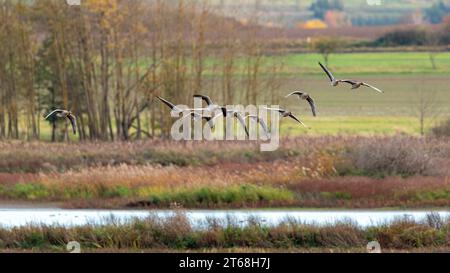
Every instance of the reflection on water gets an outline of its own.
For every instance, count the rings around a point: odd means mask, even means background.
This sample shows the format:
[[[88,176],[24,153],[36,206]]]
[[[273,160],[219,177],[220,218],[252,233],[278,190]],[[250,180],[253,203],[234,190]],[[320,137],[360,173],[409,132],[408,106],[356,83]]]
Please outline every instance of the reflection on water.
[[[407,217],[413,220],[419,221],[423,220],[430,211],[400,211],[348,210],[262,210],[186,210],[185,213],[194,227],[201,228],[208,218],[213,218],[225,221],[231,218],[237,223],[245,224],[249,218],[255,217],[265,224],[270,225],[278,224],[289,217],[300,221],[304,223],[321,225],[334,223],[338,221],[351,221],[363,227],[378,225],[391,222],[396,219]],[[166,218],[174,215],[174,211],[170,210],[135,211],[127,210],[77,210],[51,209],[30,209],[20,208],[16,209],[12,208],[0,209],[0,226],[8,228],[33,224],[38,224],[68,226],[76,226],[89,224],[98,225],[104,224],[112,219],[117,222],[123,223],[136,218],[141,219],[150,216],[154,216],[162,218]],[[442,217],[446,218],[450,216],[450,211],[434,211]]]

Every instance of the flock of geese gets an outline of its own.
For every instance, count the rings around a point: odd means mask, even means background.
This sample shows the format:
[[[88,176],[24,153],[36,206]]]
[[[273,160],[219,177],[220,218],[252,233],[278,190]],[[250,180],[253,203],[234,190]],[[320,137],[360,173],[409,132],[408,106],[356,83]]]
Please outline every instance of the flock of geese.
[[[245,130],[246,135],[249,136],[249,132],[246,123],[246,119],[251,119],[259,123],[265,132],[266,136],[270,138],[270,134],[266,123],[259,117],[255,115],[248,115],[244,117],[238,112],[232,109],[228,109],[215,103],[209,96],[199,95],[194,95],[194,98],[201,98],[207,105],[207,107],[195,109],[181,109],[169,101],[161,97],[157,96],[159,100],[169,107],[172,111],[179,112],[189,111],[190,115],[187,116],[199,120],[205,120],[213,130],[215,126],[215,120],[220,117],[234,117],[239,121]],[[337,86],[341,83],[346,83],[351,85],[351,89],[357,89],[361,87],[368,87],[380,93],[383,93],[383,91],[365,82],[347,79],[337,79],[326,66],[319,62],[319,64],[328,77],[333,87]],[[45,120],[59,118],[66,119],[71,123],[74,135],[78,129],[75,115],[71,111],[59,109],[56,109],[45,117]],[[310,95],[302,91],[294,91],[285,97],[297,96],[301,100],[306,101],[310,106],[313,116],[317,117],[317,110],[315,101]],[[290,118],[307,128],[305,124],[290,111],[279,108],[266,108],[268,110],[278,112],[282,118]],[[201,115],[196,111],[206,111],[212,113],[216,113],[214,117]]]

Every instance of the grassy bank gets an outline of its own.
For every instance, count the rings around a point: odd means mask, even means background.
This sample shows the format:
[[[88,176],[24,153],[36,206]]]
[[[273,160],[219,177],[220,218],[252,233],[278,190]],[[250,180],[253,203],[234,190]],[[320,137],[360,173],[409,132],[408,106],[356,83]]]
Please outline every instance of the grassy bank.
[[[210,218],[205,224],[207,228],[200,230],[194,229],[184,215],[181,213],[166,219],[160,219],[153,217],[143,220],[136,220],[121,224],[115,223],[113,219],[106,226],[85,226],[70,228],[42,226],[31,226],[8,229],[0,229],[0,250],[5,252],[9,249],[46,250],[66,252],[65,245],[70,241],[76,241],[80,243],[83,251],[95,250],[99,251],[104,250],[134,251],[146,249],[156,249],[160,251],[179,251],[213,249],[278,249],[284,251],[291,249],[325,249],[354,250],[363,251],[369,241],[378,241],[383,248],[407,251],[420,251],[420,249],[441,248],[448,246],[450,235],[450,222],[435,215],[431,214],[423,222],[413,222],[407,219],[399,219],[391,224],[387,224],[376,227],[362,228],[348,222],[343,222],[325,226],[307,225],[293,219],[288,219],[276,226],[270,227],[266,226],[257,219],[248,219],[248,225],[242,226],[235,220],[230,218],[224,222]]]
[[[206,184],[185,186],[181,184],[168,186],[141,186],[124,184],[120,185],[111,185],[95,183],[90,185],[83,182],[75,185],[63,185],[40,183],[21,183],[8,186],[0,186],[0,202],[22,202],[35,204],[59,204],[66,208],[189,208],[203,208],[212,209],[285,207],[320,208],[363,208],[367,209],[380,208],[427,208],[446,207],[450,206],[450,182],[449,178],[417,177],[408,178],[388,177],[381,179],[358,177],[325,178],[319,179],[305,178],[297,175],[286,181],[281,180],[263,181],[256,179],[247,184],[239,184],[241,180],[236,180],[227,183],[223,181],[221,186]]]

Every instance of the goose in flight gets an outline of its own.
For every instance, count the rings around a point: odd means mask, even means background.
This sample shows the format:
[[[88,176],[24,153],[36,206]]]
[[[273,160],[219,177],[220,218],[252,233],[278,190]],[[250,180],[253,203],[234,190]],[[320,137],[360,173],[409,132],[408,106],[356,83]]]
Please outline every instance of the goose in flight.
[[[50,118],[61,118],[68,119],[70,122],[72,127],[73,133],[74,134],[76,134],[77,130],[77,125],[76,118],[71,111],[59,109],[56,109],[46,116],[45,119],[47,120]]]
[[[340,83],[346,83],[351,85],[353,87],[350,89],[357,89],[363,86],[366,87],[368,87],[380,93],[384,93],[384,92],[376,87],[364,82],[352,80],[347,80],[349,79],[342,80],[336,79],[332,73],[330,72],[328,68],[319,62],[319,64],[322,68],[329,78],[332,86],[336,86]]]
[[[161,97],[157,96],[158,99],[166,105],[173,111],[179,112],[183,112],[183,110],[176,106],[172,103],[165,99]]]
[[[194,119],[198,119],[200,118],[206,120],[211,128],[213,129],[214,128],[214,124],[211,117],[206,117],[192,111],[195,109],[186,109],[186,111],[191,111],[190,116],[194,118]],[[158,96],[157,97],[157,98],[170,108],[173,111],[179,112],[183,112],[183,109],[180,108],[176,106],[172,103],[165,99]]]
[[[293,95],[297,95],[301,100],[306,100],[309,104],[310,106],[314,117],[316,117],[316,108],[314,100],[310,97],[310,95],[301,91],[294,91],[286,96],[286,98],[287,98]]]
[[[223,111],[223,107],[218,105],[214,103],[210,97],[208,96],[197,94],[192,97],[196,98],[200,98],[207,103],[207,108],[195,109],[198,110],[205,110],[210,112],[214,112],[219,109],[222,109]]]
[[[195,109],[196,110],[205,110],[210,112],[214,112],[220,109],[221,113],[213,117],[213,120],[221,115],[225,116],[226,117],[230,114],[234,116],[234,117],[238,119],[245,129],[245,130],[248,136],[249,134],[247,128],[245,124],[245,118],[238,112],[234,110],[228,110],[226,107],[215,104],[209,96],[202,95],[198,94],[194,95],[194,98],[200,98],[207,103],[207,108]]]
[[[262,119],[256,115],[248,115],[243,119],[247,119],[247,118],[255,120],[256,122],[260,124],[263,129],[265,133],[267,138],[270,139],[270,134],[267,126],[263,119]]]
[[[233,113],[233,111],[228,111],[225,107],[215,104],[209,96],[207,96],[199,94],[196,94],[192,97],[196,98],[200,98],[204,101],[206,102],[207,106],[206,108],[194,109],[192,110],[199,111],[205,111],[209,112],[214,113],[218,110],[220,110],[222,115],[227,118],[227,113]],[[212,121],[209,121],[211,126],[213,126],[210,128],[212,128],[216,127],[213,121],[221,115],[217,114],[209,118]]]
[[[240,122],[244,129],[247,136],[248,137],[250,136],[249,133],[245,120],[241,114],[237,112],[233,111],[232,113],[235,119],[236,118],[237,118],[239,122]]]
[[[221,116],[225,117],[232,116],[238,120],[244,129],[247,136],[248,137],[250,136],[249,133],[245,120],[246,120],[246,116],[245,119],[238,111],[226,109],[225,107],[218,107],[220,108],[216,108],[221,110],[221,112],[212,118],[212,123],[214,123],[215,119],[219,118]]]
[[[291,118],[293,119],[304,126],[306,128],[308,128],[302,121],[295,116],[292,112],[284,110],[285,109],[273,108],[269,108],[265,107],[265,109],[272,111],[274,111],[279,112],[283,119],[284,118]]]

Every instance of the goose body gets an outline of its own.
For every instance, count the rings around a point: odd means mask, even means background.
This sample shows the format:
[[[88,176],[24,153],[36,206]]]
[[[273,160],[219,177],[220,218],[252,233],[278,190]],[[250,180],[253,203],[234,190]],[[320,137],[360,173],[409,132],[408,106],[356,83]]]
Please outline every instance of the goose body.
[[[207,121],[210,127],[213,129],[214,127],[213,119],[210,117],[203,116],[200,114],[193,112],[197,109],[186,109],[184,110],[179,108],[169,101],[161,97],[157,96],[157,98],[170,108],[171,110],[179,112],[188,111],[190,111],[190,113],[189,117],[193,118],[197,120],[199,119],[203,119]]]
[[[324,71],[327,75],[330,80],[332,86],[338,86],[340,82],[341,83],[346,83],[351,85],[352,86],[351,90],[358,89],[363,86],[366,87],[370,88],[380,93],[384,93],[383,91],[376,87],[367,83],[361,81],[351,80],[346,79],[344,80],[336,79],[329,69],[325,66],[319,62],[319,64]]]
[[[54,110],[45,117],[46,121],[47,120],[52,117],[55,118],[61,118],[69,120],[70,124],[71,123],[73,134],[76,134],[77,130],[77,124],[75,115],[70,111],[61,109],[58,109]]]
[[[376,87],[371,85],[364,82],[357,81],[353,80],[340,80],[337,82],[347,83],[351,85],[351,88],[352,90],[357,89],[364,86],[364,87],[368,87],[380,93],[384,93],[384,92]]]
[[[302,121],[295,116],[292,112],[284,110],[285,109],[275,108],[268,108],[266,107],[267,110],[279,112],[282,118],[290,118],[294,120],[302,125],[306,128],[308,128]]]
[[[266,124],[263,119],[262,119],[256,115],[248,115],[243,119],[247,119],[247,118],[255,120],[256,122],[260,124],[260,125],[263,129],[265,133],[267,138],[270,139],[270,133]]]
[[[218,110],[219,109],[223,108],[223,107],[216,104],[215,104],[209,96],[201,95],[197,94],[193,96],[195,97],[193,98],[200,98],[204,101],[206,102],[207,106],[206,108],[194,109],[197,110],[201,110],[205,111],[214,112]]]
[[[306,100],[309,104],[310,105],[313,116],[316,117],[316,107],[315,102],[310,95],[304,92],[300,91],[294,91],[286,96],[286,98],[290,97],[291,96],[296,95],[302,100]]]
[[[214,123],[214,120],[220,117],[221,116],[225,117],[232,116],[232,117],[237,119],[244,129],[247,136],[249,137],[249,132],[245,121],[246,117],[245,119],[238,111],[227,109],[224,107],[217,108],[221,110],[219,114],[218,114],[212,118],[212,122]]]

